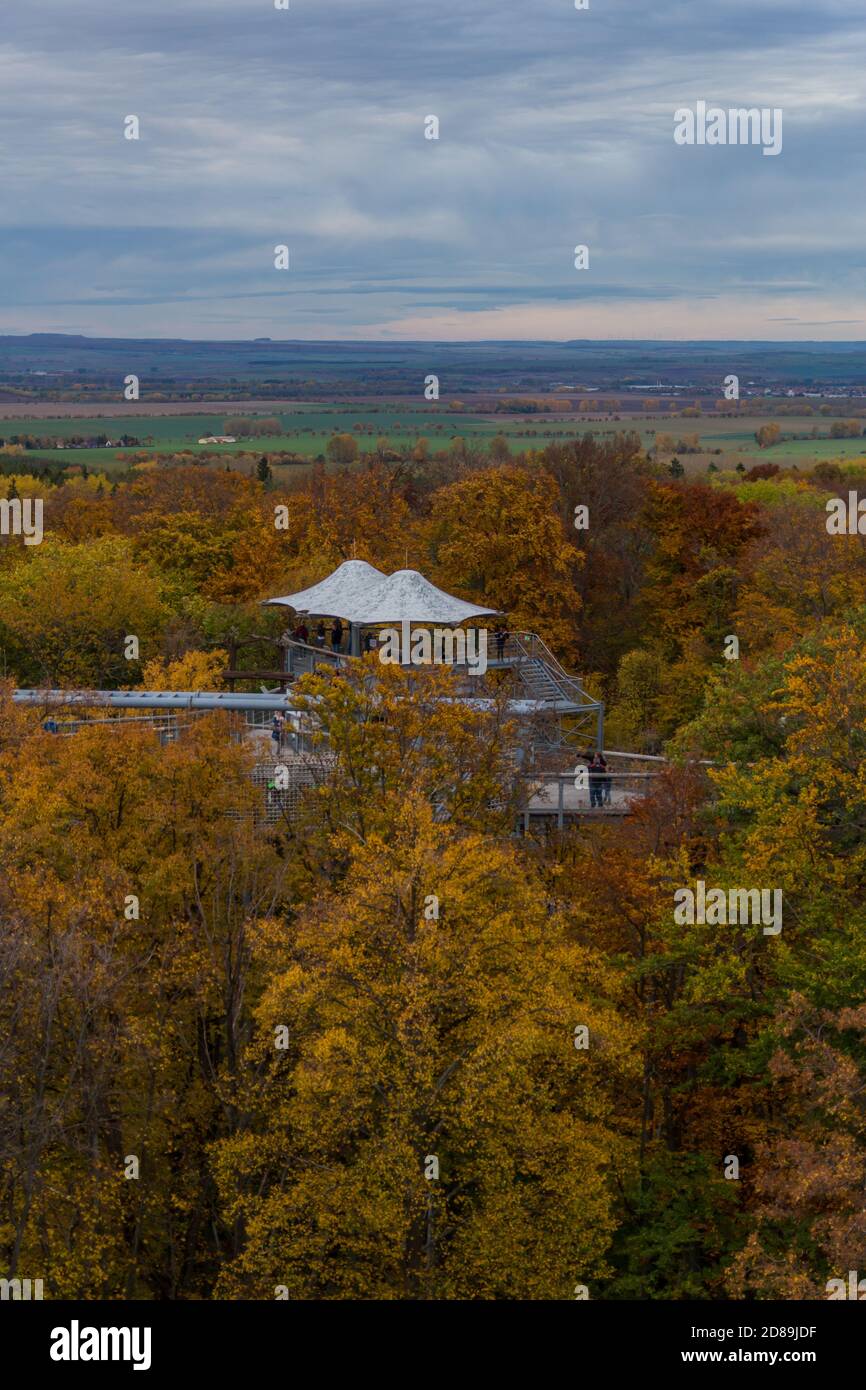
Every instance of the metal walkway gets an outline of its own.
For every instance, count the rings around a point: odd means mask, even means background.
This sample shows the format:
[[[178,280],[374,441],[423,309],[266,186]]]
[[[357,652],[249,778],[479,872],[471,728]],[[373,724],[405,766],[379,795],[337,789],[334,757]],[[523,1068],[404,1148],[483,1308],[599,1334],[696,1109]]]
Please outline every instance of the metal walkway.
[[[593,806],[588,788],[576,785],[576,768],[588,749],[602,749],[604,728],[604,705],[587,694],[575,676],[567,672],[537,633],[510,633],[501,645],[493,634],[486,669],[512,673],[516,688],[510,693],[507,708],[528,731],[530,757],[526,769],[527,798],[522,817],[526,829],[533,819],[555,820],[560,829],[570,819],[617,817],[627,815],[632,801],[646,793],[652,773],[631,770],[612,773],[606,802]],[[304,673],[343,666],[350,658],[344,654],[287,638],[283,640],[285,668],[280,689],[254,692],[61,690],[57,689],[15,689],[13,701],[41,708],[46,728],[58,733],[71,733],[94,721],[122,726],[140,721],[121,716],[123,711],[139,711],[165,742],[177,736],[179,727],[197,714],[221,709],[245,715],[246,737],[261,738],[254,779],[266,794],[266,820],[271,824],[296,808],[301,790],[313,780],[310,768],[302,768],[301,748],[295,739],[295,756],[289,756],[291,785],[285,796],[271,786],[274,775],[273,746],[269,740],[269,717],[278,710],[290,716],[299,712],[290,686]],[[483,675],[463,666],[454,666],[463,692],[457,698],[477,707],[489,702],[478,688]],[[117,711],[121,717],[93,718],[93,710]],[[75,718],[76,711],[87,709],[88,716]],[[638,758],[613,752],[606,756]]]

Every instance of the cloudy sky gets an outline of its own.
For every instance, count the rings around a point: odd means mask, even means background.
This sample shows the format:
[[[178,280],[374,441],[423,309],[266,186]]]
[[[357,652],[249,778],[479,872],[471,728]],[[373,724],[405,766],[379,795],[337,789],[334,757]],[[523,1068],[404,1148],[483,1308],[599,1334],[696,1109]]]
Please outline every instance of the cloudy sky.
[[[862,0],[594,0],[577,12],[572,0],[291,0],[288,12],[256,0],[3,0],[0,57],[0,333],[69,332],[111,336],[214,338],[639,338],[866,339],[863,138],[866,97],[866,14]],[[674,110],[697,103],[783,109],[783,150],[773,159],[755,147],[682,147],[673,142]],[[274,246],[290,246],[291,270],[274,269]],[[590,269],[574,270],[575,244],[590,246]],[[140,118],[140,140],[123,138],[127,115]],[[439,141],[423,138],[428,115],[440,119]]]

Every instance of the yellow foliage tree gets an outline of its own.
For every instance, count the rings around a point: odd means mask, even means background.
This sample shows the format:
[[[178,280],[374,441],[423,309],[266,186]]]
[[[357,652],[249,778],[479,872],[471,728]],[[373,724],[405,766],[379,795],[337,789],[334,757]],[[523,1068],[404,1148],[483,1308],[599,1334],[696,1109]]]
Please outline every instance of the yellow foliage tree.
[[[219,1279],[223,1296],[272,1298],[280,1285],[298,1299],[566,1298],[603,1275],[615,1218],[610,1173],[628,1161],[612,1124],[612,1088],[631,1072],[630,1035],[609,1008],[614,978],[592,953],[569,942],[539,884],[515,848],[437,821],[428,799],[417,794],[404,800],[398,832],[340,836],[349,864],[340,888],[318,899],[290,925],[263,923],[257,950],[281,968],[259,1007],[255,1061],[239,1101],[257,1129],[217,1144],[214,1161],[228,1220],[243,1224],[244,1249]]]
[[[222,673],[228,664],[228,653],[221,648],[210,651],[191,651],[174,660],[155,658],[144,664],[140,689],[162,691],[178,690],[183,691],[216,690],[220,687]]]
[[[583,561],[582,553],[566,538],[558,513],[559,497],[555,480],[545,472],[533,473],[508,465],[479,472],[439,490],[432,499],[428,541],[437,581],[447,589],[505,612],[512,626],[537,632],[566,654],[574,648],[581,601],[573,580]]]
[[[105,536],[83,544],[67,545],[48,539],[30,551],[16,567],[0,572],[0,641],[6,647],[7,661],[21,685],[50,685],[99,688],[134,682],[140,669],[139,661],[126,658],[126,637],[136,636],[143,658],[157,645],[169,615],[158,580],[144,565],[136,564],[128,540],[118,536]]]
[[[236,1070],[245,1038],[244,994],[260,992],[248,949],[250,920],[274,912],[285,867],[272,845],[255,830],[249,753],[230,739],[225,715],[199,720],[178,741],[162,748],[154,733],[122,720],[62,738],[43,733],[6,701],[0,703],[0,742],[4,747],[0,804],[0,977],[28,984],[0,992],[0,1088],[5,1098],[0,1124],[0,1265],[5,1275],[44,1278],[46,1298],[203,1297],[210,1289],[209,1267],[226,1232],[214,1237],[213,1189],[207,1175],[206,1145],[235,1123],[220,1090]]]

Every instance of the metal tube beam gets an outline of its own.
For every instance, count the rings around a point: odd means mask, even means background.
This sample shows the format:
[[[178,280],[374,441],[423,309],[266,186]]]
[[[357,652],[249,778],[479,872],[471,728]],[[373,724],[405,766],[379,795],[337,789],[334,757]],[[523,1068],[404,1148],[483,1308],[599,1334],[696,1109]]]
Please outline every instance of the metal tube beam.
[[[254,693],[232,693],[193,691],[126,691],[35,689],[18,689],[13,692],[13,702],[27,705],[89,708],[104,707],[123,709],[183,709],[209,711],[224,709],[232,711],[294,709],[295,705],[291,696],[280,692]]]
[[[296,706],[290,693],[274,692],[250,693],[231,693],[196,691],[131,691],[40,689],[14,689],[12,698],[15,703],[39,706],[55,705],[63,706],[160,709],[165,708],[180,708],[194,710],[294,710]],[[538,700],[508,700],[506,708],[516,715],[558,711],[559,704]],[[447,703],[463,704],[478,709],[493,709],[493,700],[470,697],[464,700],[447,696]]]

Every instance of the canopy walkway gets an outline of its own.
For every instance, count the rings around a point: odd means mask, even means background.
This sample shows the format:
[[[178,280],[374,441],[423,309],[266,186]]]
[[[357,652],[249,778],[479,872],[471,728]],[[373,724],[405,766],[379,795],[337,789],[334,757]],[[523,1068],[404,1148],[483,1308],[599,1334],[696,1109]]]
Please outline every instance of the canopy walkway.
[[[230,693],[194,691],[114,691],[42,689],[20,689],[13,692],[13,701],[40,708],[46,731],[66,737],[88,727],[109,726],[119,730],[150,726],[164,745],[182,736],[198,715],[217,710],[231,711],[238,717],[233,737],[252,743],[255,756],[253,782],[262,789],[262,822],[270,826],[295,818],[305,789],[326,779],[330,759],[327,751],[313,749],[310,728],[305,732],[289,692]],[[523,773],[526,792],[519,825],[526,834],[535,822],[562,830],[568,822],[623,818],[649,790],[665,759],[615,750],[603,749],[608,765],[603,793],[592,796],[587,777],[578,775],[586,766],[590,750],[576,750],[570,742],[545,741],[535,746]],[[529,699],[511,701],[519,713],[567,704],[578,712],[594,713],[598,706],[565,699],[572,678],[554,669],[558,692],[549,702],[536,694]],[[542,659],[524,647],[503,656],[502,663],[537,671],[532,662]],[[287,716],[280,744],[271,737],[271,715],[278,709]]]
[[[401,655],[407,661],[413,632],[445,629],[453,640],[447,660],[461,682],[460,695],[478,696],[477,682],[491,669],[511,669],[515,678],[515,696],[526,708],[514,708],[516,714],[555,716],[547,724],[555,730],[537,736],[550,747],[568,746],[578,751],[590,739],[596,749],[603,743],[603,704],[593,699],[563,666],[537,634],[478,624],[480,619],[502,619],[501,610],[465,601],[435,586],[419,571],[407,568],[387,575],[364,559],[345,560],[319,582],[299,591],[265,600],[263,607],[281,607],[294,615],[295,627],[278,638],[250,636],[240,642],[235,636],[229,639],[230,668],[222,676],[233,690],[241,680],[274,680],[283,692],[297,677],[323,667],[336,668],[376,647],[385,630],[401,632]],[[238,650],[262,643],[277,651],[276,669],[244,671],[237,664]],[[477,656],[483,643],[484,661],[455,659],[456,639],[463,638],[462,655],[467,656],[466,624],[472,622]],[[319,641],[309,640],[314,623]]]
[[[254,782],[262,787],[265,802],[264,819],[269,825],[294,816],[304,789],[319,779],[311,764],[316,761],[321,776],[322,754],[314,760],[310,740],[301,734],[298,708],[291,687],[301,675],[318,670],[340,668],[352,659],[346,653],[283,637],[283,667],[279,689],[256,691],[79,691],[24,689],[14,691],[13,701],[42,707],[45,727],[58,734],[70,734],[89,724],[152,725],[163,743],[176,739],[197,714],[223,709],[238,714],[241,728],[234,734],[256,743]],[[659,761],[608,749],[604,755],[619,764],[606,775],[603,796],[597,789],[595,796],[576,772],[603,743],[604,709],[562,665],[538,634],[517,632],[500,639],[493,636],[486,669],[512,673],[514,687],[509,693],[508,708],[522,726],[526,796],[521,822],[526,832],[535,820],[562,827],[570,820],[620,818],[628,814],[633,802],[646,794],[657,771],[647,771],[647,762]],[[474,704],[489,697],[482,684],[485,674],[455,663],[460,695]],[[271,717],[278,710],[286,716],[285,734],[279,750],[270,736]],[[233,677],[253,680],[257,673],[235,671]],[[276,786],[278,767],[286,786]],[[107,718],[93,713],[105,708]]]
[[[257,741],[255,780],[266,790],[267,819],[291,813],[309,782],[315,714],[302,714],[291,688],[302,675],[321,670],[339,670],[366,652],[374,652],[385,629],[399,630],[405,669],[415,669],[412,629],[448,635],[447,656],[422,642],[423,661],[445,662],[456,676],[456,692],[446,698],[488,708],[504,693],[508,715],[518,723],[512,759],[525,791],[524,822],[555,816],[560,828],[570,818],[626,815],[634,798],[645,793],[649,773],[623,768],[604,776],[604,796],[597,775],[587,782],[576,777],[576,767],[604,746],[604,708],[561,663],[538,634],[475,625],[471,645],[463,624],[503,618],[499,610],[470,603],[438,588],[416,570],[403,569],[388,576],[364,560],[351,559],[308,589],[264,601],[263,607],[279,606],[291,613],[303,640],[287,631],[280,636],[229,634],[229,668],[221,674],[228,691],[108,691],[16,690],[14,701],[42,707],[45,728],[60,734],[74,733],[103,709],[122,714],[110,721],[120,727],[134,722],[125,711],[141,711],[138,717],[152,724],[162,742],[172,741],[196,714],[221,709],[239,714],[231,736]],[[272,664],[247,670],[238,665],[239,653],[252,649],[251,659],[261,661],[261,650],[274,652]],[[280,748],[270,738],[270,721],[277,711],[287,716]],[[487,672],[507,679],[493,690]],[[260,690],[248,693],[237,688],[241,684],[260,684]],[[277,758],[290,770],[275,777]],[[318,640],[308,640],[313,622]]]
[[[589,740],[598,748],[603,740],[603,704],[589,696],[576,677],[567,672],[543,640],[535,633],[509,633],[501,646],[494,637],[488,641],[486,670],[512,671],[515,679],[515,700],[524,702],[524,713],[548,713],[567,718],[554,742],[581,749]],[[279,679],[282,687],[289,686],[301,676],[319,670],[341,668],[352,659],[347,653],[285,637],[281,642],[286,656],[283,672],[247,672],[246,679]],[[477,682],[484,680],[484,673],[475,673],[469,664],[456,662],[452,665],[463,686],[463,693],[478,696]],[[224,674],[234,683],[243,677],[243,671],[234,669]]]

